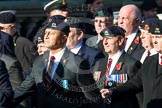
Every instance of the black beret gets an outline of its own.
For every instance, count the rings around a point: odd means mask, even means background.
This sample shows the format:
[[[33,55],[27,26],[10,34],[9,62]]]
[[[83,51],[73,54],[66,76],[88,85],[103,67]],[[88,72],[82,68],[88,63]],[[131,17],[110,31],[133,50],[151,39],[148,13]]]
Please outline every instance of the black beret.
[[[50,2],[44,6],[44,11],[49,13],[50,12],[55,9],[66,10],[67,8],[67,2],[64,0],[54,0]]]
[[[158,23],[155,24],[150,27],[149,31],[151,34],[155,34],[159,35],[162,34],[162,20],[159,20]]]
[[[0,16],[0,23],[5,24],[11,23],[15,23],[16,21],[16,17],[13,13],[9,12],[4,12],[6,13],[1,13]]]
[[[159,19],[157,18],[151,18],[146,20],[140,25],[141,29],[148,30],[150,29],[150,27],[158,23],[159,21]]]
[[[158,6],[155,0],[144,0],[144,1],[141,6],[141,9],[144,10],[149,10],[154,8],[158,8]]]
[[[65,17],[64,17],[60,15],[56,15],[54,16],[53,16],[48,19],[48,23],[46,24],[46,28],[50,28],[61,31],[68,35],[69,31],[70,33],[69,26],[65,21]]]
[[[111,8],[103,8],[101,9],[97,9],[94,15],[94,17],[103,17],[107,16],[108,17],[112,17],[113,19],[113,12]]]
[[[127,32],[122,28],[121,27],[114,25],[112,25],[104,29],[100,32],[100,35],[104,37],[110,37],[123,36],[124,37],[125,36],[125,32]]]
[[[85,29],[85,23],[82,22],[79,18],[71,17],[69,19],[68,17],[67,23],[68,23],[70,27],[75,28],[79,28],[83,30]]]

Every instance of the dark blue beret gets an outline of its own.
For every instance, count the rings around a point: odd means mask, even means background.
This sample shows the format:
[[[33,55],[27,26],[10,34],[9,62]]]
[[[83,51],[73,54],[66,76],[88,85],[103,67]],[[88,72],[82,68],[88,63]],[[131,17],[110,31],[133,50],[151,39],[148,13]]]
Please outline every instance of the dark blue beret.
[[[9,12],[4,12],[6,13],[1,13],[0,16],[0,23],[6,24],[11,23],[15,23],[16,21],[16,17],[13,13]]]
[[[66,10],[67,8],[67,4],[66,0],[54,0],[50,2],[44,6],[44,11],[49,13],[50,12],[55,9]]]
[[[61,31],[68,35],[68,34],[70,30],[69,31],[69,26],[65,21],[65,17],[64,17],[60,15],[56,15],[51,17],[48,19],[48,21],[46,25],[45,24],[46,28],[50,28]]]
[[[110,26],[104,29],[100,32],[100,35],[104,37],[110,37],[123,36],[124,38],[125,34],[126,31],[122,28],[118,26],[114,25],[113,25],[111,26]]]
[[[151,18],[146,20],[140,25],[141,29],[148,30],[149,30],[151,26],[156,25],[159,21],[159,19],[157,18]]]
[[[162,34],[162,20],[159,20],[156,24],[152,25],[149,30],[150,33],[159,35]]]

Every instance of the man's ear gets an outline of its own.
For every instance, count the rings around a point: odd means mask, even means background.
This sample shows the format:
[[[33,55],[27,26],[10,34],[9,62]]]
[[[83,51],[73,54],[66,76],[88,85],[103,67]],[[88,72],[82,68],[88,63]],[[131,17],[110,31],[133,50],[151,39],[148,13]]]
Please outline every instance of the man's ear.
[[[77,34],[79,35],[78,40],[83,39],[81,38],[85,38],[84,37],[83,31],[81,31]]]
[[[68,37],[66,34],[64,34],[62,40],[62,42],[66,42]]]
[[[136,24],[140,24],[141,20],[138,18],[136,18],[135,21]]]
[[[120,38],[119,41],[119,46],[122,46],[124,44],[125,40],[125,38]]]

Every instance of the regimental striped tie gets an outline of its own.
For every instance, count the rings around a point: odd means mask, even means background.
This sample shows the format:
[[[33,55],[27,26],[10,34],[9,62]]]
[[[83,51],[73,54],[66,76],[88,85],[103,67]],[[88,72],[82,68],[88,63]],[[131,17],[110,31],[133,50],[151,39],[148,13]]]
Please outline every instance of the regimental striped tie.
[[[112,59],[110,57],[107,63],[107,70],[105,75],[106,77],[107,78],[108,78],[110,69],[112,63]],[[107,86],[107,82],[108,83],[106,78],[105,84],[105,86]]]
[[[110,57],[107,63],[107,68],[109,72],[110,70],[110,68],[112,63],[112,59]]]
[[[150,57],[151,53],[148,49],[147,54],[148,57],[149,55]]]
[[[55,58],[56,57],[52,56],[51,55],[50,60],[47,72],[45,75],[45,83],[46,87],[48,87],[49,89],[51,82],[51,75],[52,71]]]

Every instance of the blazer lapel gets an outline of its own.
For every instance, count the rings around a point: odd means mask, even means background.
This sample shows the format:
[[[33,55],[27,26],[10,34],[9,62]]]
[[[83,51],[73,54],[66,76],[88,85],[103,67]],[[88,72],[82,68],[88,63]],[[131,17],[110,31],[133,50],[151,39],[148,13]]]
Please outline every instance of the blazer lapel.
[[[83,57],[85,53],[84,53],[86,50],[86,46],[83,42],[83,44],[80,49],[78,53],[77,54],[78,56]]]
[[[43,55],[44,68],[46,68],[48,63],[49,55],[51,53],[48,52],[44,54]]]
[[[117,63],[114,68],[112,72],[112,74],[119,74],[119,72],[121,69],[124,62],[125,57],[125,53],[124,51],[118,60]]]
[[[67,59],[69,56],[69,51],[66,49],[68,48],[66,48],[64,53],[59,63],[55,73],[56,74],[60,77],[62,78],[64,74],[64,69],[65,71],[66,64],[68,61],[68,59]]]
[[[133,41],[128,49],[127,53],[129,54],[133,53],[131,52],[136,49],[136,48],[140,43],[140,31],[138,29],[138,32],[135,37]]]
[[[106,57],[102,59],[100,59],[98,66],[98,70],[96,71],[101,71],[101,77],[105,76],[105,73],[107,69],[107,66],[108,56],[104,56]]]

